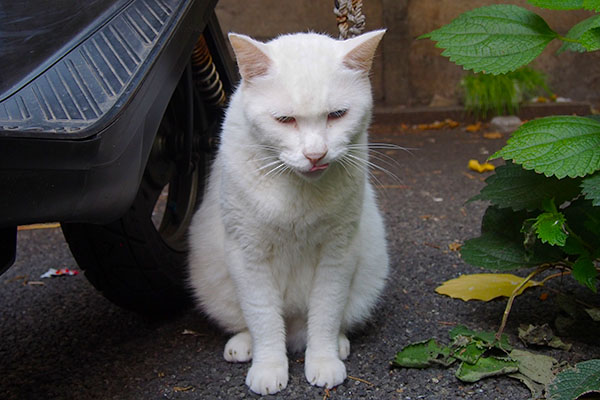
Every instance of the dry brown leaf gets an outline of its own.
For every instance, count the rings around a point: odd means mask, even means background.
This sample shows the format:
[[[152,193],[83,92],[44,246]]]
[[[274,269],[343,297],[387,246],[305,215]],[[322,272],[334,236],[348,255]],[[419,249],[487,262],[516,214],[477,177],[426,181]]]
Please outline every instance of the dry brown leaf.
[[[469,132],[476,132],[480,130],[482,126],[482,123],[479,121],[474,124],[471,124],[466,127],[466,131]]]
[[[499,132],[485,132],[483,135],[484,138],[489,139],[500,139],[504,136]]]
[[[453,243],[448,244],[448,249],[454,252],[455,252],[460,250],[462,246],[461,244],[457,242],[453,242]]]

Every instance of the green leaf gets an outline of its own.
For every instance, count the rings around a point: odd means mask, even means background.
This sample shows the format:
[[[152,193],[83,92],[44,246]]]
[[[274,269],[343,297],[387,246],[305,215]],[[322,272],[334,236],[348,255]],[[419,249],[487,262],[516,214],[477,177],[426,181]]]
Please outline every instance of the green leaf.
[[[475,364],[469,364],[463,361],[456,372],[456,377],[462,381],[467,382],[475,382],[487,377],[512,373],[518,371],[518,363],[514,361],[506,360],[493,357],[480,357]]]
[[[426,341],[414,343],[407,346],[397,353],[393,362],[393,366],[411,368],[425,368],[435,364],[449,365],[455,360],[449,356],[450,350],[448,347],[439,345],[435,339],[431,339]]]
[[[571,10],[580,9],[584,8],[584,0],[528,0],[528,2],[538,7],[549,9],[558,10]]]
[[[554,381],[548,386],[547,396],[548,400],[569,400],[576,399],[585,394],[600,393],[600,359],[595,359],[577,363],[574,368],[568,369],[559,373]]]
[[[590,257],[586,255],[581,255],[576,261],[573,266],[572,274],[574,279],[576,279],[578,282],[587,287],[594,292],[597,292],[596,283],[597,271],[595,267],[593,262]]]
[[[485,180],[486,185],[479,193],[468,201],[481,200],[489,200],[493,204],[501,208],[509,207],[516,211],[525,210],[541,209],[543,199],[555,198],[557,204],[561,204],[565,201],[573,199],[579,192],[580,180],[549,178],[530,170],[526,170],[519,165],[508,161],[507,164],[496,168],[495,173]]]
[[[459,360],[471,364],[475,364],[484,353],[486,349],[481,347],[478,343],[472,342],[465,346],[458,348],[453,354],[454,357]]]
[[[587,51],[596,51],[600,49],[600,28],[595,28],[585,32],[579,39],[580,43],[584,46]]]
[[[492,158],[501,157],[507,160],[512,160],[527,169],[532,169],[547,176],[555,176],[560,179],[568,176],[572,178],[592,173],[600,169],[600,122],[589,118],[573,116],[557,116],[543,118],[531,121],[519,127],[508,141],[506,146],[492,156]]]
[[[590,30],[600,27],[600,15],[595,15],[582,21],[572,27],[567,34],[566,38],[575,40],[579,40],[583,34]],[[586,48],[582,43],[565,42],[559,50],[561,52],[567,50],[581,52],[586,52]]]
[[[500,209],[492,206],[487,209],[482,222],[482,236],[465,241],[460,251],[462,259],[469,264],[495,270],[513,270],[519,268],[536,266],[544,263],[557,261],[562,258],[562,253],[556,248],[546,245],[536,244],[527,250],[523,244],[523,236],[520,232],[523,221],[531,215],[523,211],[515,212],[508,208]]]
[[[600,206],[600,172],[593,175],[588,177],[587,177],[582,181],[581,186],[582,192],[585,196],[586,199],[591,200],[594,206]]]
[[[477,72],[483,72],[497,74],[509,72],[529,63],[541,53],[550,41],[558,36],[540,16],[522,7],[511,5],[493,5],[475,9],[462,14],[447,25],[420,37],[427,38],[437,42],[436,47],[445,49],[442,54],[466,69],[471,69]]]
[[[536,232],[539,239],[544,243],[548,243],[555,246],[564,246],[568,235],[565,228],[566,220],[563,214],[557,211],[554,203],[550,201],[552,207],[547,207],[547,212],[538,215],[532,227]]]

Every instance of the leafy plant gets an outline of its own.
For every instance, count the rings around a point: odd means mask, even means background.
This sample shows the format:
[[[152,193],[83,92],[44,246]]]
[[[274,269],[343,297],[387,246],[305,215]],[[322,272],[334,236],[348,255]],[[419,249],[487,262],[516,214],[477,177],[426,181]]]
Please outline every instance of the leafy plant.
[[[531,97],[542,92],[550,93],[544,74],[530,67],[523,67],[514,71],[496,75],[480,73],[468,73],[461,79],[461,86],[464,91],[464,103],[467,110],[480,117],[486,117],[490,112],[498,115],[516,113],[520,105],[527,97]]]
[[[481,193],[470,200],[488,200],[491,204],[482,220],[482,236],[466,241],[461,250],[462,257],[468,263],[489,269],[505,271],[526,267],[536,267],[527,280],[550,268],[558,268],[596,293],[600,244],[600,119],[572,116],[555,116],[530,121],[515,131],[505,147],[491,157],[506,159],[507,164],[496,169],[495,175],[489,177]],[[464,13],[447,25],[423,36],[437,42],[437,46],[446,49],[441,53],[466,69],[493,74],[509,73],[531,62],[554,39],[566,42],[561,50],[582,51],[594,51],[600,49],[600,15],[595,15],[577,24],[564,37],[551,29],[542,17],[531,11],[515,5],[491,5]],[[558,10],[585,9],[600,12],[600,0],[529,0],[536,6]]]

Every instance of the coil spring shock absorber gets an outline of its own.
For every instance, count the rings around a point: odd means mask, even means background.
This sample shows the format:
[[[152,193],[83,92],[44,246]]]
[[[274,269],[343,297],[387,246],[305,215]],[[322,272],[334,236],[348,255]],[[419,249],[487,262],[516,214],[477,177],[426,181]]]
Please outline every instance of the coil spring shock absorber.
[[[226,101],[226,95],[220,77],[208,48],[205,38],[201,35],[195,45],[191,58],[193,69],[193,78],[196,86],[206,104],[216,107],[223,107]]]

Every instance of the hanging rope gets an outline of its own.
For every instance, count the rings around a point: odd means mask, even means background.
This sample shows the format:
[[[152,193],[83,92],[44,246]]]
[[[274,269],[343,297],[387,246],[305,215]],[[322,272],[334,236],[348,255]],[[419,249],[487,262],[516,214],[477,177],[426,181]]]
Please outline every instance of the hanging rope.
[[[357,36],[362,32],[365,26],[366,18],[362,13],[362,0],[334,0],[334,7],[333,11],[336,16],[337,25],[340,33],[339,36],[340,39],[345,39]]]

